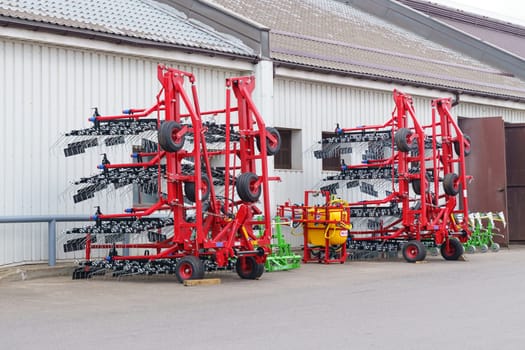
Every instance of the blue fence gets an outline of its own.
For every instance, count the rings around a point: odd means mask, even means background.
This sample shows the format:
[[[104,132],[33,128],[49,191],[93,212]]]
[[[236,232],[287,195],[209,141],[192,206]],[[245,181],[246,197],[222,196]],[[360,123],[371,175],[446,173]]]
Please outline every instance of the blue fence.
[[[88,216],[78,216],[56,215],[49,215],[45,216],[10,216],[0,217],[0,223],[35,223],[48,222],[48,266],[56,266],[56,222],[67,222],[90,221],[94,220]]]

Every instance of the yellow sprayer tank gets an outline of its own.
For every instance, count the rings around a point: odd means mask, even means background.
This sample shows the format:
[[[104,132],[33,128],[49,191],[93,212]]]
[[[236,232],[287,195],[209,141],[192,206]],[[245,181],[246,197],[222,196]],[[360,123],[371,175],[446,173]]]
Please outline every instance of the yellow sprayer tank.
[[[341,206],[329,206],[325,207],[314,207],[307,210],[307,221],[306,226],[308,237],[308,243],[317,246],[325,246],[327,238],[329,241],[329,245],[341,245],[346,243],[351,225],[349,222],[349,210],[345,210],[345,208]]]

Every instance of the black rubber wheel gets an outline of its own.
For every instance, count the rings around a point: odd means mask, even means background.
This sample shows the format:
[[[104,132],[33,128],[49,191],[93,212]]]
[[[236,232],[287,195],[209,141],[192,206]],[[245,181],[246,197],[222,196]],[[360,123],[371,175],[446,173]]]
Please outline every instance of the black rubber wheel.
[[[402,252],[403,256],[407,262],[413,263],[417,261],[421,261],[425,259],[427,251],[425,246],[421,241],[413,240],[408,242],[403,245]]]
[[[449,238],[451,239],[448,239],[441,245],[440,250],[441,254],[445,260],[458,260],[458,259],[464,252],[464,248],[461,242],[458,240],[454,238]]]
[[[471,139],[469,135],[464,134],[463,136],[467,144],[465,144],[464,149],[464,155],[465,157],[470,155],[471,151]],[[454,141],[453,144],[455,152],[458,155],[460,155],[460,145],[458,141]]]
[[[421,193],[421,180],[419,179],[414,179],[411,181],[413,190],[415,194],[420,195]],[[430,190],[429,186],[430,180],[430,178],[428,174],[425,174],[426,188],[426,192],[429,192]]]
[[[202,173],[201,180],[201,201],[205,201],[208,200],[210,193],[210,181],[207,175],[203,174]],[[196,201],[195,190],[195,183],[193,182],[185,182],[184,185],[184,192],[186,197],[189,201],[194,202]]]
[[[245,279],[257,279],[261,277],[264,272],[264,264],[257,264],[255,257],[251,256],[245,257],[238,257],[236,264],[236,271],[240,278]]]
[[[256,185],[258,178],[256,174],[249,172],[243,173],[238,176],[236,182],[236,186],[237,192],[242,201],[249,202],[254,202],[258,201],[262,191],[260,184]]]
[[[257,268],[257,272],[256,277],[257,279],[261,277],[265,271],[265,265],[263,264],[256,264]]]
[[[188,255],[181,258],[176,265],[175,274],[179,282],[183,283],[185,280],[200,279],[204,278],[204,266],[202,261],[197,257],[192,255]]]
[[[281,139],[280,134],[278,130],[272,127],[266,127],[266,131],[267,133],[272,135],[275,139],[275,141],[271,143],[270,139],[266,138],[266,143],[267,155],[270,156],[274,155],[279,152],[281,145]],[[256,140],[256,144],[259,151],[261,151],[261,146],[259,137],[257,137]]]
[[[417,143],[413,142],[409,142],[409,137],[413,134],[411,130],[407,128],[401,128],[395,133],[394,140],[398,150],[402,152],[408,152],[417,148]]]
[[[162,149],[168,152],[176,152],[183,148],[185,140],[185,134],[177,139],[176,134],[183,128],[180,124],[174,121],[164,121],[161,125],[158,134],[158,140],[160,145]]]
[[[457,182],[458,178],[458,175],[454,173],[449,173],[444,176],[443,181],[443,188],[446,194],[452,196],[456,196],[459,192],[459,183]]]
[[[414,179],[411,181],[413,190],[415,194],[420,195],[421,193],[421,183],[420,179]]]

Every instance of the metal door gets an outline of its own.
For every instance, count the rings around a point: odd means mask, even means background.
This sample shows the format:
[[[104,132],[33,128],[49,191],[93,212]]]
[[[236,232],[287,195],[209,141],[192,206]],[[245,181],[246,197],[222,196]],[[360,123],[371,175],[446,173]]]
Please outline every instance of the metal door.
[[[508,222],[511,228],[510,233],[510,241],[525,243],[525,231],[522,229],[525,224],[525,207],[524,203],[525,191],[525,124],[510,124],[506,123],[505,127],[507,163],[507,202],[509,214]]]
[[[504,237],[496,237],[496,241],[503,246],[507,246],[509,242],[509,236],[508,232],[512,232],[512,227],[520,227],[513,226],[507,208],[507,188],[505,132],[505,125],[502,117],[474,118],[466,118],[458,117],[458,123],[463,132],[471,137],[471,153],[466,159],[466,172],[474,177],[468,186],[469,212],[502,212],[510,223],[505,229],[500,223],[496,223]]]

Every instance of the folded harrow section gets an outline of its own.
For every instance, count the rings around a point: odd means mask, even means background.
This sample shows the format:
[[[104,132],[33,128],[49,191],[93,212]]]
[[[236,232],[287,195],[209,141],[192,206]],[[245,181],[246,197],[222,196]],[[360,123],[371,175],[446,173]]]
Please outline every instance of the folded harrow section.
[[[109,161],[105,155],[99,167],[100,174],[77,181],[83,186],[74,197],[75,202],[92,198],[94,193],[112,185],[116,187],[136,184],[140,190],[159,198],[153,205],[126,209],[124,213],[104,214],[99,208],[93,218],[95,225],[69,231],[84,236],[69,241],[63,246],[66,251],[85,249],[86,261],[74,272],[74,278],[82,278],[111,269],[117,275],[128,273],[175,273],[179,280],[202,278],[205,271],[217,269],[235,269],[241,278],[256,279],[263,274],[265,261],[271,250],[271,222],[268,181],[277,179],[268,177],[267,157],[280,151],[280,136],[276,129],[266,126],[251,97],[256,84],[253,76],[226,79],[226,108],[218,110],[201,111],[193,74],[160,65],[158,69],[158,79],[162,87],[153,106],[146,109],[128,109],[121,115],[103,116],[96,110],[92,118],[93,128],[74,131],[68,135],[104,136],[106,142],[113,138],[155,131],[158,143],[144,138],[139,151],[132,154],[135,162],[116,164]],[[65,151],[66,156],[79,153],[98,142],[89,140],[89,144],[69,144]],[[98,248],[108,252],[104,261],[91,261],[91,253]],[[142,235],[137,243],[129,243],[129,233]],[[221,123],[204,120],[207,116],[212,116]],[[261,234],[254,233],[257,227],[265,228]],[[97,236],[103,235],[105,242],[97,241]]]
[[[468,221],[467,183],[470,178],[466,173],[465,158],[470,152],[470,138],[462,133],[451,114],[452,99],[434,99],[431,104],[432,112],[431,122],[427,125],[421,124],[417,117],[411,97],[394,89],[393,96],[395,108],[390,119],[382,125],[374,125],[351,128],[341,128],[338,124],[334,136],[321,140],[322,148],[313,154],[318,158],[331,158],[341,156],[341,172],[323,179],[328,183],[320,189],[344,199],[342,207],[349,211],[352,225],[346,246],[354,251],[363,249],[386,252],[402,250],[404,257],[409,263],[425,259],[427,248],[438,249],[446,260],[457,260],[463,253],[462,243],[469,239],[471,230]],[[303,224],[305,239],[305,261],[309,261],[310,251],[316,245],[312,242],[307,225]],[[341,249],[342,244],[317,244],[327,251]],[[354,161],[358,152],[362,156],[359,162]],[[290,205],[283,205],[282,210],[290,209]],[[346,158],[345,153],[354,155]],[[348,198],[339,193],[344,192]]]

